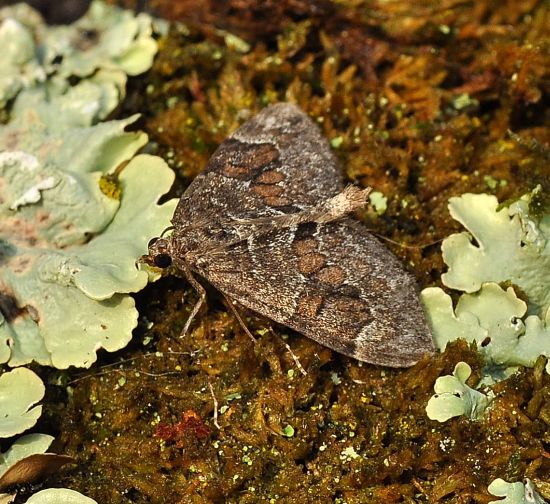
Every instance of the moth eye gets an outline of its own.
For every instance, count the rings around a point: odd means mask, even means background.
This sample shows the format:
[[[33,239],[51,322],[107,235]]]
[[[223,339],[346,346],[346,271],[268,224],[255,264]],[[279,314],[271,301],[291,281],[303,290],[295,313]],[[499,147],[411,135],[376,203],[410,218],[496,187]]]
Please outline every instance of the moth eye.
[[[169,267],[172,263],[172,257],[168,254],[163,253],[156,255],[153,260],[156,267],[163,268],[163,269]]]
[[[149,248],[157,242],[159,238],[157,237],[155,237],[151,239],[148,243],[148,248]]]

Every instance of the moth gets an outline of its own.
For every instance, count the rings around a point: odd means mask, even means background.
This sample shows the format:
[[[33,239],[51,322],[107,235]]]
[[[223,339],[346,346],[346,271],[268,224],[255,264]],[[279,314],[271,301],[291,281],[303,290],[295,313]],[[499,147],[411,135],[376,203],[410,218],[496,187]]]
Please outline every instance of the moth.
[[[384,366],[403,367],[414,364],[425,354],[435,351],[418,297],[414,278],[405,270],[398,259],[349,214],[367,205],[369,190],[352,186],[344,187],[336,158],[315,123],[297,106],[285,102],[269,106],[244,124],[215,151],[204,170],[197,176],[182,196],[172,218],[173,230],[171,236],[151,240],[145,261],[161,268],[173,267],[183,274],[200,295],[187,322],[186,329],[204,301],[206,292],[197,277],[203,278],[232,301],[286,326],[334,350],[362,361]]]

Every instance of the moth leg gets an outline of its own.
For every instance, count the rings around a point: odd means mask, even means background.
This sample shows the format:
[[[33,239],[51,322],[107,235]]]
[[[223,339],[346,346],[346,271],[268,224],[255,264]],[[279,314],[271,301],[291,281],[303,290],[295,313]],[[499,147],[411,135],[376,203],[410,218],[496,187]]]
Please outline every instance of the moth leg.
[[[222,294],[227,304],[241,326],[245,332],[250,338],[254,343],[256,343],[256,339],[248,328],[246,324],[240,315],[233,302],[230,298],[223,293]]]
[[[281,341],[294,361],[299,370],[303,376],[307,376],[307,372],[302,365],[298,357],[292,350],[290,346],[284,339],[280,338]],[[274,330],[270,327],[270,331],[274,336],[278,336],[277,335]]]
[[[195,304],[180,334],[180,338],[185,336],[189,330],[191,324],[204,303],[206,298],[206,291],[204,287],[194,277],[189,269],[185,268],[183,271],[186,279],[191,285],[195,290],[199,296],[199,298]]]

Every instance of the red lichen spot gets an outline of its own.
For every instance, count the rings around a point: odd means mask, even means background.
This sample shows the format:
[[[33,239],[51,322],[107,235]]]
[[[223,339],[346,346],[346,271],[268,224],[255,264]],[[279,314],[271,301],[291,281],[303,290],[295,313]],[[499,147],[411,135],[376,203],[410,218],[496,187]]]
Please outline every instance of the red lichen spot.
[[[188,441],[194,439],[202,441],[206,440],[210,435],[212,431],[204,422],[200,416],[194,410],[187,410],[182,415],[181,421],[173,425],[163,424],[159,424],[155,431],[155,436],[167,442],[174,442],[178,448],[183,448]]]

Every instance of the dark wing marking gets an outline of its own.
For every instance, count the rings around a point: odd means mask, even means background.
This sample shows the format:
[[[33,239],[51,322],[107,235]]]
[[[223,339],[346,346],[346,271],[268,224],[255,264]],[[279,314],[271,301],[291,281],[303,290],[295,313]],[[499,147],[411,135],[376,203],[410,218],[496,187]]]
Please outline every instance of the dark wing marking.
[[[253,310],[293,329],[337,351],[364,361],[380,365],[399,367],[413,365],[423,354],[434,352],[433,343],[420,306],[413,277],[403,269],[399,261],[359,224],[351,219],[325,224],[300,224],[297,228],[276,229],[266,234],[250,238],[225,250],[213,252],[203,257],[198,271],[217,288],[236,301]]]
[[[181,198],[174,215],[173,224],[194,229],[207,225],[211,227],[226,227],[226,222],[235,219],[257,218],[297,212],[333,196],[342,190],[341,172],[326,140],[312,120],[295,105],[283,103],[267,107],[247,122],[219,146],[204,169],[195,179]]]

